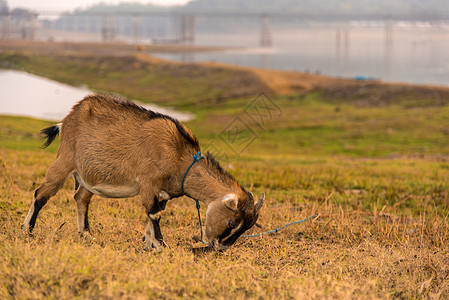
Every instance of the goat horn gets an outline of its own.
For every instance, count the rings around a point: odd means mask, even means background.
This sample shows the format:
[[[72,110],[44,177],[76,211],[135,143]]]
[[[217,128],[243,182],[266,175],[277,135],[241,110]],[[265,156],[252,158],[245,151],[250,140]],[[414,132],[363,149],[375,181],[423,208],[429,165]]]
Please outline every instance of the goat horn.
[[[259,200],[255,205],[255,214],[259,214],[258,213],[262,206],[265,198],[265,193],[262,193],[262,195]]]

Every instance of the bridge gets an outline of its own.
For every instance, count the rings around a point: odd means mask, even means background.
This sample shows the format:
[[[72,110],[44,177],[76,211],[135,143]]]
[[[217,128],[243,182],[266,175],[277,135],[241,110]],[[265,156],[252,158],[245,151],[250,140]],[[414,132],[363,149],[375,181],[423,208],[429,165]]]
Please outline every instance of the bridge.
[[[0,13],[0,38],[5,39],[9,38],[36,39],[39,32],[46,30],[79,33],[88,33],[96,36],[103,41],[114,41],[119,36],[126,37],[128,41],[138,44],[146,39],[154,43],[165,43],[194,44],[198,27],[205,27],[212,25],[210,30],[221,30],[228,24],[234,24],[258,28],[258,44],[262,47],[270,47],[273,43],[273,23],[282,24],[291,28],[308,22],[319,23],[337,23],[336,30],[337,44],[343,44],[347,37],[347,28],[344,24],[355,21],[381,22],[385,28],[385,42],[391,44],[393,23],[402,21],[407,22],[449,23],[449,15],[435,13],[411,14],[367,14],[320,13],[275,12],[269,13],[227,12],[195,12],[173,11],[151,12],[110,12],[106,13],[85,11],[86,12],[67,13],[60,11],[24,11],[20,14],[12,14],[8,12]],[[51,35],[47,39],[52,39]]]

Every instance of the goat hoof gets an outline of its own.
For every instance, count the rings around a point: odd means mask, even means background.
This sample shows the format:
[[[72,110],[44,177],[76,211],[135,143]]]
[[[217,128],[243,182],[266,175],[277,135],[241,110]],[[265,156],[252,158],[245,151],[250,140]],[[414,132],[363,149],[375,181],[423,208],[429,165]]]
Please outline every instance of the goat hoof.
[[[145,252],[148,252],[161,253],[163,249],[161,248],[163,247],[155,247],[153,246],[150,250],[150,248],[145,246],[143,249]]]
[[[93,237],[89,231],[86,230],[82,232],[79,232],[81,238],[82,238],[87,241],[91,242],[92,241],[96,239]]]
[[[33,237],[34,236],[33,229],[32,229],[28,226],[21,225],[21,230],[24,234],[25,235],[29,237]]]
[[[146,243],[143,249],[143,250],[148,252],[151,251],[155,251],[153,252],[158,253],[162,252],[163,249],[160,243],[158,242],[153,242],[151,243]]]

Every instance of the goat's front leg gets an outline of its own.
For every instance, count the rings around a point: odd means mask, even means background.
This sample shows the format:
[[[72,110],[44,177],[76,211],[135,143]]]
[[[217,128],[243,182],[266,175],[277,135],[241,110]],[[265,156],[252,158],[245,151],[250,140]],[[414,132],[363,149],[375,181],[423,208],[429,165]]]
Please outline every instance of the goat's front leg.
[[[163,190],[160,190],[157,195],[158,195],[158,200],[160,208],[161,211],[165,210],[166,204],[171,198],[169,194]]]
[[[153,226],[156,239],[164,246],[165,246],[165,242],[163,241],[163,237],[160,228],[159,224],[161,216],[161,211],[165,210],[166,204],[170,198],[169,194],[167,193],[163,190],[162,190],[158,192],[157,196],[158,197],[154,200],[157,201],[157,209],[156,207],[157,212],[154,214],[150,214],[149,217],[151,219]]]
[[[148,217],[148,223],[145,230],[145,234],[144,239],[145,243],[144,250],[151,250],[153,247],[157,253],[162,251],[163,237],[160,228],[159,224],[161,216],[161,210],[165,209],[165,204],[168,199],[165,199],[168,194],[159,192],[156,196],[152,196],[148,195],[146,196],[142,195],[142,203],[145,208],[146,213]],[[160,204],[160,200],[163,200],[163,209]]]

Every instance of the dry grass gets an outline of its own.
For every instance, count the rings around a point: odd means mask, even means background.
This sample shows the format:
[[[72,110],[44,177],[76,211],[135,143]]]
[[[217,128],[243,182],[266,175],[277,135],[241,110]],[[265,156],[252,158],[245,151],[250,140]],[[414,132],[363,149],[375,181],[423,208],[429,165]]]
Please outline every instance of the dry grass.
[[[321,219],[289,227],[277,234],[248,239],[242,238],[226,253],[205,252],[201,245],[190,239],[199,232],[193,200],[180,199],[170,202],[163,214],[161,225],[168,247],[160,254],[143,252],[141,239],[146,219],[138,198],[116,200],[94,197],[90,211],[93,240],[81,239],[76,232],[76,211],[72,196],[73,182],[69,182],[47,205],[40,214],[34,236],[29,238],[19,230],[32,198],[33,190],[42,180],[47,167],[55,155],[44,151],[22,151],[1,149],[0,254],[0,298],[146,298],[150,297],[171,298],[337,298],[429,298],[444,299],[449,297],[449,246],[448,194],[449,170],[439,168],[440,164],[421,160],[414,160],[414,169],[421,170],[397,177],[403,171],[410,172],[410,161],[404,160],[379,161],[374,166],[370,160],[348,161],[343,166],[340,161],[329,160],[308,165],[278,165],[269,167],[256,163],[240,162],[230,170],[248,186],[257,182],[256,194],[265,189],[268,196],[260,221],[264,228],[250,231],[258,232],[318,213]],[[370,181],[371,188],[350,188],[353,181]],[[298,181],[287,193],[283,183]],[[345,178],[334,177],[341,172],[347,174]],[[387,201],[392,197],[399,197],[400,201]],[[322,173],[324,167],[330,171],[326,174]],[[390,185],[396,178],[397,186]],[[416,180],[415,187],[409,185]],[[393,163],[394,171],[389,168]]]

